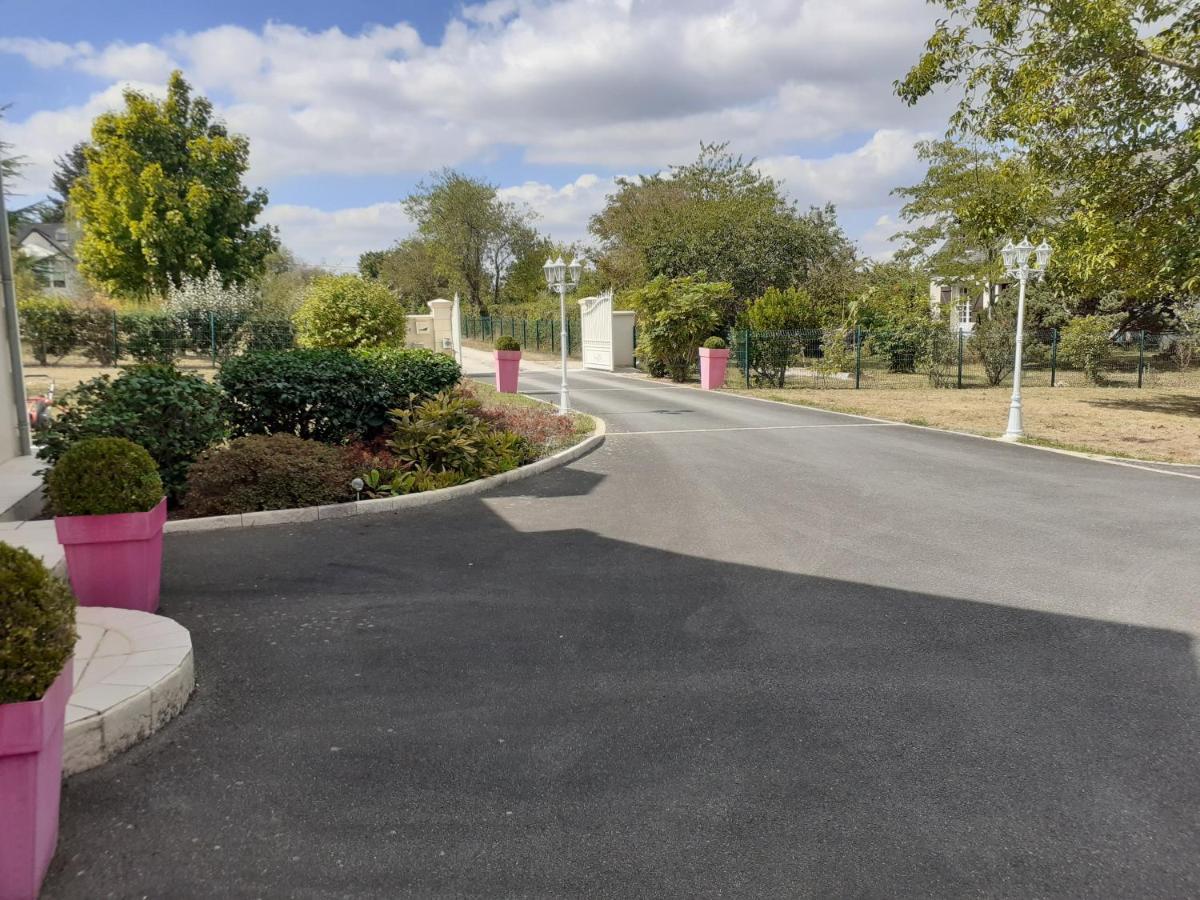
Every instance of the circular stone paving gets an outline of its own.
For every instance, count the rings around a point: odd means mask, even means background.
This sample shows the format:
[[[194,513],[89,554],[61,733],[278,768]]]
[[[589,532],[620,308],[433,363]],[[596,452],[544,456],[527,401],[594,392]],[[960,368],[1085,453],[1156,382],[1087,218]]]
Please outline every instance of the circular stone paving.
[[[171,619],[138,611],[104,607],[78,607],[77,614],[78,639],[74,658],[74,688],[66,712],[64,743],[64,774],[73,774],[96,766],[157,730],[181,710],[194,688],[193,656],[189,632]]]

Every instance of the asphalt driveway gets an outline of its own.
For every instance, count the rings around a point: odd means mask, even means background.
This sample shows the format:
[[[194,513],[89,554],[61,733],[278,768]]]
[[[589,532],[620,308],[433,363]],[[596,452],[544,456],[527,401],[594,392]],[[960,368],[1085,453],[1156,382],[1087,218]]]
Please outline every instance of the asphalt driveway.
[[[393,516],[170,537],[162,609],[193,631],[200,687],[187,710],[162,732],[105,766],[67,781],[60,843],[46,897],[193,897],[1194,896],[1200,893],[1200,692],[1194,642],[1200,623],[1200,481],[936,432],[596,374],[574,374],[575,403],[609,422],[607,443],[569,467],[477,497]],[[558,379],[537,371],[523,377],[525,389],[550,399]]]

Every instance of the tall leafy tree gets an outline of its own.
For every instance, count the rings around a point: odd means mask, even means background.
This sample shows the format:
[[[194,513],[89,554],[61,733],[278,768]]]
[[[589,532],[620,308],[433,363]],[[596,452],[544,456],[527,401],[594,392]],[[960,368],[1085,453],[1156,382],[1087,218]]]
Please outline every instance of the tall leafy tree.
[[[417,235],[401,241],[386,251],[370,251],[359,256],[359,269],[364,278],[378,280],[400,297],[405,306],[412,311],[427,311],[426,305],[430,300],[447,297],[452,291],[453,273],[446,259],[429,239]]]
[[[802,286],[832,266],[848,270],[853,264],[853,249],[837,225],[832,206],[801,213],[785,195],[779,182],[761,173],[752,160],[730,154],[727,144],[704,144],[695,162],[670,168],[669,172],[617,180],[617,190],[591,222],[591,231],[602,244],[603,254],[598,262],[602,271],[616,287],[632,287],[659,276],[676,278],[705,270],[712,279],[730,283],[741,301],[757,297],[770,287]]]
[[[428,181],[422,182],[404,201],[406,212],[417,225],[418,233],[453,275],[456,289],[461,286],[471,307],[486,315],[489,297],[488,250],[504,227],[504,212],[494,185],[447,168],[437,173]]]
[[[1200,246],[1194,236],[1200,228],[1200,7],[1192,0],[1049,0],[1033,5],[1021,0],[930,0],[946,10],[917,63],[896,86],[899,97],[912,104],[943,86],[952,85],[963,93],[950,129],[1028,153],[1030,165],[1060,192],[1070,192],[1074,207],[1063,221],[1057,262],[1079,288],[1116,306],[1131,320],[1165,313],[1183,295],[1200,289]]]
[[[71,189],[76,182],[86,174],[87,168],[86,154],[87,142],[83,141],[77,143],[65,154],[58,156],[55,161],[55,169],[51,176],[52,193],[48,202],[47,212],[52,221],[64,221],[67,216],[67,205]]]
[[[266,257],[279,245],[270,227],[254,224],[268,201],[266,191],[246,189],[242,181],[247,168],[249,147],[246,137],[230,133],[214,116],[211,102],[195,96],[178,70],[171,75],[163,102],[131,89],[124,93],[124,109],[99,116],[93,126],[91,140],[83,152],[88,176],[72,183],[69,200],[83,231],[77,250],[81,270],[111,293],[139,298],[165,293],[169,284],[179,285],[184,275],[202,277],[215,268],[226,282],[243,283],[260,275]]]

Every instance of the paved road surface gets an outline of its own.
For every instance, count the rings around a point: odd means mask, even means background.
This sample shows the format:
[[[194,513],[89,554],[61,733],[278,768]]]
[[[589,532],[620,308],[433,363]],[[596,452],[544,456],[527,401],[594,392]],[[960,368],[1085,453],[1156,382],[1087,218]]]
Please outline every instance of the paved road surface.
[[[607,443],[572,466],[477,497],[394,516],[169,538],[162,610],[193,630],[200,686],[193,702],[166,730],[102,768],[69,780],[64,795],[63,834],[46,897],[322,897],[1066,896],[1179,897],[1200,895],[1200,696],[1194,640],[1200,623],[1200,481],[957,436],[602,375],[575,373],[575,403],[609,422]],[[552,399],[557,376],[531,369],[523,387]]]

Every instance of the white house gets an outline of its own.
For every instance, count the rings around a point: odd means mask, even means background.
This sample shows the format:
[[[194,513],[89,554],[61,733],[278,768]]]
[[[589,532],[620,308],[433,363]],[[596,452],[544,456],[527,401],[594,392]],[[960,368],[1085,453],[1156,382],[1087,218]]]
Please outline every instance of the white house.
[[[974,278],[956,279],[935,276],[929,283],[929,300],[932,319],[942,321],[943,311],[948,315],[952,330],[970,334],[980,319],[991,316],[992,296],[991,283]],[[997,298],[1010,286],[1008,282],[999,282],[994,285]]]
[[[44,292],[54,294],[65,294],[73,291],[78,279],[73,240],[65,223],[57,222],[29,224],[18,231],[15,244],[18,253],[33,261],[34,271]]]

